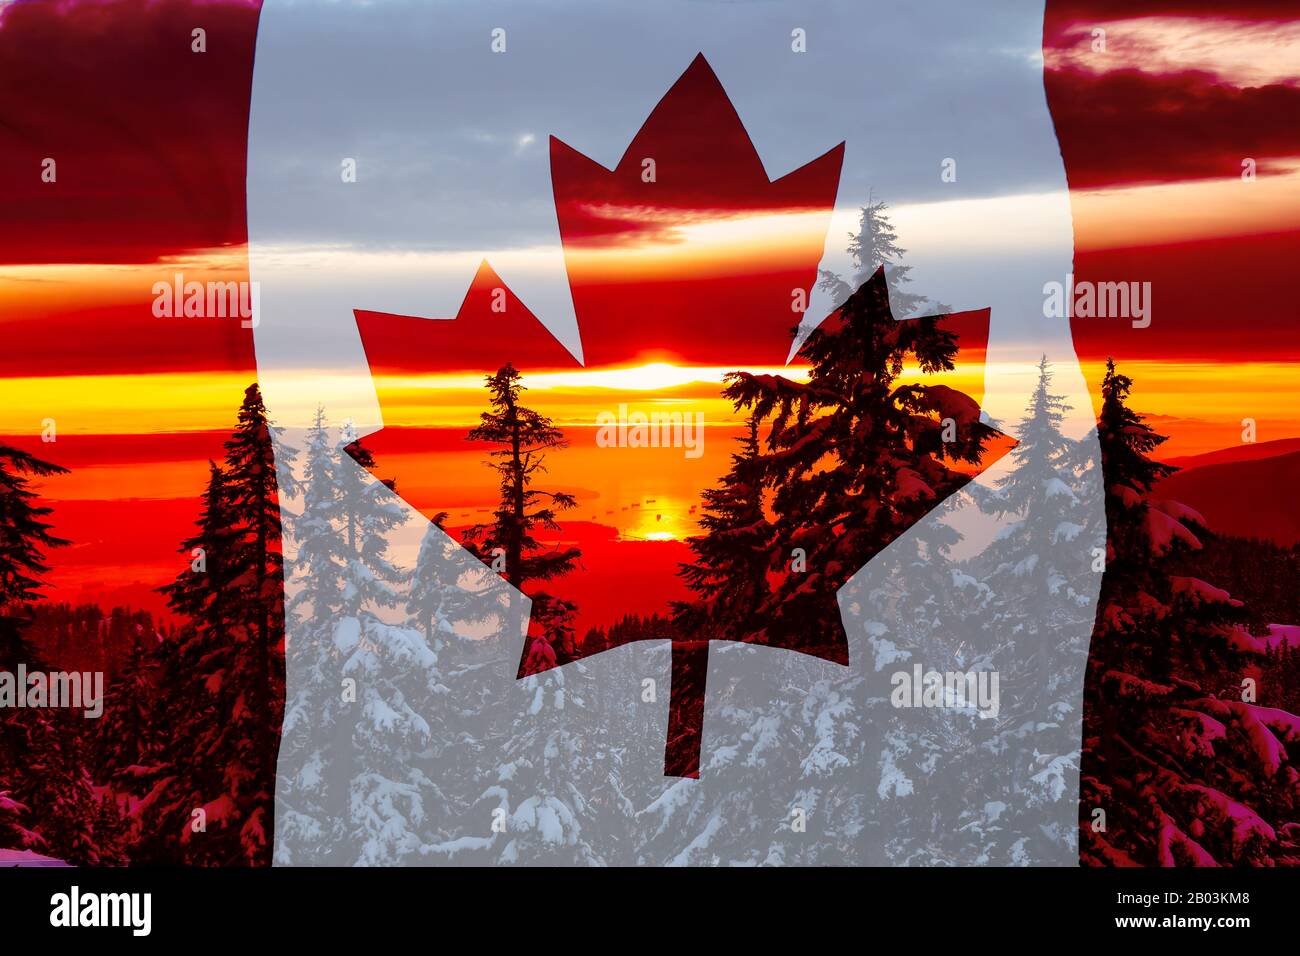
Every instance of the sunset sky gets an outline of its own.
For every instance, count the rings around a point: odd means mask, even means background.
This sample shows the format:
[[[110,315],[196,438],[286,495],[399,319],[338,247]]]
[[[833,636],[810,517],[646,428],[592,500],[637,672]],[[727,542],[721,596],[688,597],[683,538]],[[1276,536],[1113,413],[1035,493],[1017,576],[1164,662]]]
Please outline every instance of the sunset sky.
[[[156,318],[152,285],[182,271],[188,279],[247,279],[245,158],[258,4],[167,0],[146,6],[124,3],[0,4],[0,181],[5,183],[0,259],[0,438],[73,469],[42,487],[55,507],[56,532],[76,543],[55,555],[52,598],[160,608],[152,589],[175,574],[207,470],[256,371],[252,334],[235,319]],[[493,489],[477,451],[458,439],[483,406],[476,376],[508,357],[529,374],[530,398],[568,430],[573,447],[554,456],[547,482],[578,494],[581,504],[566,532],[582,540],[591,595],[610,588],[619,572],[604,550],[624,541],[677,542],[644,554],[665,574],[681,559],[697,491],[725,468],[734,428],[716,389],[723,373],[738,366],[781,371],[789,343],[791,289],[812,283],[823,236],[856,226],[828,213],[844,153],[833,140],[808,148],[802,168],[768,174],[711,69],[692,63],[673,90],[693,107],[654,113],[618,165],[585,155],[586,144],[542,135],[500,151],[548,150],[573,299],[582,326],[583,366],[511,294],[504,316],[491,310],[493,265],[481,266],[454,323],[357,316],[388,428],[373,439],[381,472],[425,511],[450,510],[453,524],[481,519]],[[1070,186],[1078,279],[1151,281],[1154,321],[1143,330],[1115,320],[1076,319],[1072,331],[1085,374],[1094,389],[1109,354],[1136,380],[1134,403],[1173,437],[1161,450],[1172,458],[1237,444],[1243,417],[1257,420],[1259,441],[1300,435],[1300,329],[1291,286],[1300,251],[1300,24],[1287,19],[1282,3],[1048,2],[1042,49],[1007,58],[1006,69],[1047,69],[1046,86]],[[1007,232],[998,242],[1033,244],[1035,236],[1016,229],[1045,199],[1038,183],[1020,184],[1010,171],[983,196],[886,195],[902,247],[925,247],[940,235],[957,250],[978,250],[989,237],[951,232],[974,204],[985,204]],[[676,449],[643,449],[612,464],[594,443],[594,414],[620,405],[705,411],[709,453],[695,461]],[[679,157],[680,187],[641,197],[641,154]],[[400,245],[365,253],[373,257],[459,254]],[[707,156],[692,151],[694,123],[717,136]],[[959,369],[951,383],[974,395],[984,384],[970,369]],[[725,308],[754,317],[743,339],[729,329]],[[191,55],[189,32],[201,19],[210,53]],[[41,182],[44,158],[57,159],[57,182]],[[46,419],[55,421],[57,442],[39,439]],[[1105,29],[1106,51],[1094,52],[1094,29]],[[1255,179],[1241,180],[1245,158],[1255,161]]]

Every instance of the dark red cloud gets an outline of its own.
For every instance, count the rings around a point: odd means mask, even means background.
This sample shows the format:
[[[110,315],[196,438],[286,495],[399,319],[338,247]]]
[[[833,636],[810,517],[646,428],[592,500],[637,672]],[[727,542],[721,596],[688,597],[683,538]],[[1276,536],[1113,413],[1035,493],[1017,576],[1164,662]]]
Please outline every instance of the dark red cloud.
[[[556,138],[551,139],[551,162],[557,212],[566,247],[617,245],[619,239],[671,241],[674,224],[707,220],[735,214],[830,210],[834,203],[843,156],[843,143],[818,156],[808,155],[808,164],[772,182],[743,123],[708,61],[700,54],[661,99],[629,145],[612,172]],[[655,162],[655,177],[647,183],[642,170],[647,158]],[[638,210],[652,210],[663,218],[641,218]]]
[[[0,263],[144,262],[197,249],[237,245],[246,242],[244,187],[247,127],[258,4],[241,2],[188,3],[175,0],[148,2],[17,2],[0,13],[0,213]],[[41,182],[42,161],[48,157],[57,161],[57,183]],[[206,29],[207,53],[191,52],[191,30]]]
[[[246,243],[244,168],[258,6],[247,2],[110,2],[20,2],[2,7],[0,23],[0,264],[139,263]],[[251,332],[234,319],[157,319],[152,313],[152,279],[171,279],[170,266],[130,287],[91,272],[33,275],[32,296],[11,296],[0,324],[0,375],[7,377],[170,372],[241,371],[255,377]],[[163,599],[152,590],[185,565],[176,547],[192,530],[198,507],[197,498],[159,500],[54,500],[54,531],[74,544],[51,555],[53,597],[136,604],[163,612]],[[173,462],[192,465],[194,495],[204,486],[207,456],[221,456],[221,432],[195,434],[83,436],[61,433],[57,445],[31,449],[75,469],[61,482],[76,484],[78,471],[99,465],[132,465],[140,469],[141,494],[149,491],[151,469]],[[49,156],[57,162],[57,182],[41,182],[42,161]],[[205,29],[207,53],[191,52],[191,30]],[[219,279],[247,280],[246,274],[226,274]]]
[[[1071,188],[1079,189],[1143,182],[1167,182],[1240,176],[1243,157],[1255,158],[1259,175],[1267,174],[1276,160],[1300,155],[1300,87],[1277,85],[1241,89],[1218,81],[1213,74],[1194,71],[1157,75],[1130,68],[1097,73],[1070,68],[1046,72],[1046,88]]]
[[[1293,0],[1177,0],[1049,0],[1047,7],[1047,24],[1051,27],[1074,21],[1096,22],[1100,20],[1128,19],[1153,16],[1200,17],[1211,19],[1270,20],[1293,20],[1297,11]]]
[[[168,0],[145,3],[111,2],[14,3],[0,13],[0,253],[0,264],[137,263],[246,243],[244,163],[258,5],[236,2],[191,3]],[[5,311],[0,373],[9,376],[254,369],[251,333],[235,319],[157,319],[152,312],[152,281],[173,278],[169,265],[127,287],[110,288],[93,272],[44,277],[30,300],[19,297]],[[206,30],[206,53],[191,52],[192,30]],[[43,159],[56,161],[57,182],[41,181]],[[244,273],[217,277],[246,281]]]
[[[1070,185],[1073,190],[1139,183],[1239,179],[1243,157],[1256,158],[1259,175],[1264,178],[1279,160],[1300,155],[1300,87],[1279,85],[1240,89],[1207,72],[1151,73],[1128,68],[1095,73],[1069,67],[1045,72],[1046,89]],[[1075,319],[1072,328],[1078,355],[1087,362],[1106,358],[1225,362],[1300,360],[1300,328],[1294,320],[1292,276],[1300,249],[1300,233],[1246,235],[1098,250],[1088,233],[1078,230],[1075,274],[1078,281],[1150,281],[1152,285],[1152,325],[1142,330],[1116,319]],[[1231,20],[1293,20],[1297,14],[1294,3],[1193,3],[1176,0],[1051,0],[1046,11],[1044,49],[1079,42],[1078,37],[1099,21],[1158,15],[1202,16],[1209,26]]]
[[[783,364],[800,315],[793,309],[795,290],[811,290],[825,233],[786,236],[781,261],[754,264],[743,251],[702,250],[692,263],[692,275],[666,274],[644,275],[630,253],[625,270],[612,272],[571,253],[594,247],[616,247],[630,240],[673,241],[673,228],[685,222],[716,220],[733,216],[804,212],[824,212],[828,226],[844,157],[842,143],[778,180],[770,180],[755,147],[720,81],[703,56],[697,56],[651,112],[612,172],[556,139],[552,139],[551,159],[556,208],[587,366],[594,367],[658,358],[707,364]],[[646,158],[655,162],[653,179],[642,174]]]
[[[230,437],[229,429],[187,432],[164,432],[145,434],[60,434],[54,447],[31,435],[0,435],[0,444],[19,448],[73,470],[96,465],[153,465],[172,462],[189,462],[209,459],[220,460],[224,454],[224,442]],[[195,487],[202,487],[203,474],[196,470]]]
[[[703,57],[697,57],[661,100],[632,141],[615,171],[608,170],[557,140],[552,140],[552,176],[561,235],[567,251],[619,245],[621,240],[669,235],[674,224],[742,214],[821,210],[828,218],[834,203],[843,154],[842,145],[772,183],[726,92]],[[653,359],[734,367],[784,364],[799,316],[792,306],[795,289],[807,292],[815,278],[824,234],[810,234],[781,248],[780,260],[757,264],[743,257],[705,249],[691,262],[692,274],[643,273],[635,254],[614,270],[569,256],[567,266],[587,368],[634,364]],[[374,371],[492,371],[509,360],[522,371],[571,367],[575,362],[485,263],[453,321],[431,321],[357,312],[358,323],[370,366]],[[652,183],[642,179],[642,159],[654,158],[657,172]],[[490,297],[495,287],[504,289],[505,312],[492,310]],[[662,212],[668,221],[638,214],[643,210]]]
[[[245,371],[255,377],[251,330],[242,328],[239,318],[155,318],[142,280],[142,302],[131,304],[108,305],[66,312],[40,314],[19,306],[0,323],[3,347],[0,351],[0,374],[7,377],[221,371]]]
[[[1241,236],[1176,244],[1081,252],[1076,258],[1076,281],[1151,281],[1152,325],[1138,330],[1127,320],[1111,318],[1076,319],[1071,323],[1075,346],[1081,361],[1099,361],[1107,358],[1218,362],[1300,362],[1300,323],[1296,322],[1294,304],[1294,263],[1300,260],[1300,231],[1278,235]]]

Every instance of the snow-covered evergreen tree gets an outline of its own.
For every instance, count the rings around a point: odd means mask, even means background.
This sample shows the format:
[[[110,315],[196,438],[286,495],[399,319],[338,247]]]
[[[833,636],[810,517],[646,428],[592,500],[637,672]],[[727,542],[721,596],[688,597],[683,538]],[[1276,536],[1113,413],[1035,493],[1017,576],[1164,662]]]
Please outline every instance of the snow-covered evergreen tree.
[[[986,816],[987,788],[979,778],[990,757],[980,749],[1001,721],[979,714],[975,701],[946,694],[943,707],[898,708],[892,698],[894,676],[921,666],[924,672],[969,673],[993,671],[994,645],[981,637],[992,597],[989,587],[954,560],[951,553],[963,537],[951,524],[935,519],[957,508],[961,495],[944,501],[935,515],[895,543],[864,578],[845,589],[851,600],[849,614],[864,624],[872,679],[865,680],[860,703],[866,726],[852,759],[871,786],[860,820],[862,862],[914,866],[988,863],[988,847],[977,833]],[[890,677],[891,698],[882,698],[878,678]]]
[[[338,489],[341,521],[349,551],[343,582],[342,604],[335,634],[344,680],[355,682],[357,701],[351,745],[355,753],[350,788],[348,845],[360,844],[359,865],[393,864],[414,857],[436,826],[443,798],[435,783],[417,766],[415,758],[435,736],[432,704],[439,692],[438,656],[419,630],[398,622],[403,598],[396,586],[406,575],[388,558],[389,534],[406,516],[390,486],[369,476],[362,466],[374,462],[345,424],[340,442],[352,460],[340,460]]]
[[[350,736],[337,740],[340,717],[346,708],[340,656],[333,640],[343,600],[344,573],[348,556],[339,526],[338,462],[337,446],[327,426],[323,409],[318,408],[314,422],[304,439],[300,504],[288,527],[294,548],[286,570],[289,599],[286,641],[286,671],[289,676],[281,738],[277,782],[275,862],[281,865],[317,865],[336,861],[348,815],[350,773],[343,768],[350,757]]]
[[[1045,355],[1038,365],[1038,378],[1024,415],[1013,431],[1018,443],[1010,455],[1010,470],[997,481],[995,491],[977,496],[981,508],[1001,521],[995,540],[964,569],[987,590],[983,625],[989,667],[998,671],[1003,687],[1018,689],[1004,698],[999,720],[978,724],[984,736],[970,751],[1000,753],[1009,765],[999,776],[999,786],[970,790],[996,805],[996,816],[971,808],[974,822],[963,831],[982,842],[978,858],[1004,865],[1057,860],[1063,850],[1073,854],[1076,833],[1063,822],[1069,818],[1064,803],[1075,799],[1078,764],[1078,700],[1093,615],[1093,550],[1105,537],[1096,496],[1094,439],[1072,440],[1061,429],[1070,408],[1052,389],[1053,370]],[[966,771],[975,776],[982,769],[976,763]]]
[[[0,790],[0,848],[8,850],[23,851],[34,851],[45,846],[45,840],[39,833],[32,829],[32,821],[29,807],[14,797],[10,790]]]
[[[0,709],[0,849],[35,850],[81,866],[117,862],[117,812],[103,813],[89,771],[90,760],[85,738],[89,731],[81,713],[30,707]],[[49,668],[13,625],[14,616],[0,616],[0,670],[14,674],[20,662],[35,673]]]
[[[347,424],[333,437],[320,410],[306,441],[301,515],[294,520],[293,619],[289,653],[295,679],[287,706],[280,792],[284,830],[275,852],[284,863],[372,865],[408,862],[437,828],[444,798],[416,760],[435,737],[433,703],[440,689],[436,654],[420,631],[399,621],[404,573],[388,556],[390,533],[405,520],[405,513],[389,486],[366,473],[376,462]]]
[[[1095,526],[1083,499],[1096,475],[1086,473],[1077,442],[1062,434],[1062,422],[1070,410],[1063,397],[1051,392],[1052,370],[1045,356],[1039,364],[1039,378],[1025,416],[1013,430],[1018,443],[1010,453],[1013,468],[997,482],[997,493],[980,498],[984,510],[1004,520],[995,543],[983,555],[990,572],[1010,585],[1018,579],[1024,582],[1023,590],[1041,597],[1055,613],[1062,607],[1073,622],[1079,608],[1088,606],[1090,598],[1071,589],[1070,584],[1093,559],[1088,544],[1099,543],[1101,529]],[[1042,652],[1033,654],[1040,672],[1051,671],[1051,635],[1054,631],[1054,614],[1027,621],[1022,603],[1005,602],[1016,617],[1010,627],[1036,626],[1044,645]]]
[[[818,751],[817,741],[833,740],[840,747],[853,738],[856,727],[853,712],[838,695],[842,673],[835,678],[809,682],[797,656],[724,641],[712,648],[709,682],[708,747],[702,758],[699,777],[673,780],[637,814],[642,836],[638,862],[674,866],[736,866],[813,864],[828,859],[841,863],[853,860],[843,843],[823,857],[823,838],[846,818],[833,816],[821,798],[822,772],[846,771],[843,780],[851,776],[842,754]]]
[[[565,669],[550,669],[518,680],[509,711],[519,717],[504,744],[495,782],[484,794],[485,803],[493,807],[503,829],[491,850],[491,859],[498,864],[557,865],[600,865],[605,862],[593,847],[595,836],[584,831],[594,813],[589,803],[595,728],[585,721],[585,701],[567,688],[569,672],[580,673],[584,665],[577,663]]]
[[[157,635],[135,644],[122,667],[120,676],[107,689],[102,717],[98,724],[93,766],[97,780],[110,781],[125,793],[134,793],[136,779],[157,761],[164,736],[164,729],[158,725],[157,697],[164,691],[159,684],[159,669],[156,655]]]
[[[592,847],[598,834],[616,848],[611,832],[627,828],[633,806],[621,789],[618,767],[621,751],[606,744],[586,693],[592,688],[586,667],[576,659],[579,641],[571,629],[575,606],[538,588],[571,570],[580,555],[576,549],[543,545],[536,536],[542,530],[558,530],[558,514],[574,505],[571,495],[535,487],[534,478],[545,471],[546,455],[567,446],[562,432],[551,421],[523,404],[521,376],[508,364],[486,379],[489,407],[468,437],[491,445],[489,466],[499,475],[500,498],[491,522],[464,531],[465,548],[478,560],[466,567],[458,550],[434,526],[426,532],[408,599],[409,623],[445,639],[447,697],[441,707],[448,723],[441,753],[428,755],[431,762],[452,770],[450,801],[459,809],[444,839],[432,838],[421,850],[426,861],[507,865],[594,865],[613,861]],[[532,603],[528,633],[523,634],[527,603],[515,589],[524,591]]]
[[[1199,549],[1204,520],[1189,507],[1149,497],[1155,481],[1174,470],[1149,456],[1164,440],[1127,403],[1133,382],[1110,362],[1102,387],[1103,404],[1098,427],[1105,478],[1108,531],[1105,571],[1086,684],[1081,808],[1081,859],[1089,865],[1273,865],[1290,852],[1282,835],[1295,832],[1300,821],[1300,776],[1296,764],[1300,718],[1257,698],[1250,675],[1264,658],[1264,643],[1244,628],[1242,603],[1208,581],[1170,572],[1178,554]]]
[[[970,474],[953,466],[978,464],[995,430],[982,422],[977,402],[947,386],[898,383],[906,357],[911,356],[925,375],[952,369],[959,344],[937,316],[895,322],[890,312],[883,273],[879,271],[844,303],[838,315],[810,334],[799,352],[811,365],[807,383],[778,376],[733,372],[724,394],[740,408],[771,423],[763,465],[774,492],[771,570],[782,575],[769,596],[755,608],[755,642],[812,651],[833,645],[845,634],[836,597],[839,587],[870,559],[970,481]],[[821,655],[842,661],[845,655],[828,652]]]
[[[967,738],[949,726],[904,732],[889,725],[888,701],[867,675],[924,648],[930,661],[974,660],[976,653],[950,637],[942,625],[985,601],[982,591],[969,595],[946,552],[961,536],[937,522],[897,540],[970,479],[960,468],[978,461],[993,430],[980,421],[977,403],[947,387],[897,384],[905,356],[914,356],[925,373],[950,368],[958,345],[937,317],[895,321],[919,310],[925,298],[906,292],[907,272],[883,203],[871,203],[850,246],[859,271],[852,283],[824,274],[823,283],[842,304],[840,312],[807,337],[800,353],[812,366],[807,384],[776,376],[735,373],[725,394],[769,430],[751,480],[744,481],[745,503],[731,493],[742,461],[715,491],[719,522],[705,537],[711,550],[694,573],[702,584],[738,582],[735,636],[750,642],[800,649],[843,662],[830,648],[843,631],[841,601],[850,600],[844,619],[868,628],[875,663],[858,659],[852,668],[834,668],[813,657],[773,654],[737,667],[722,687],[710,683],[710,750],[698,781],[679,781],[641,812],[649,831],[644,858],[679,863],[915,862],[944,854],[936,818],[896,840],[892,828],[908,811],[877,812],[883,801],[904,802],[913,789],[908,775],[936,774],[936,753],[964,754],[972,716],[962,713]],[[891,542],[891,560],[906,572],[871,594],[840,595],[839,587]],[[765,578],[756,588],[732,565],[758,553]],[[751,485],[772,488],[770,500],[757,506]],[[721,647],[718,654],[752,655],[753,648]],[[789,791],[773,794],[771,780],[792,781]]]
[[[829,270],[819,270],[819,286],[830,294],[837,306],[841,305],[881,268],[885,273],[890,303],[895,319],[907,318],[924,310],[931,314],[945,314],[952,311],[950,307],[909,291],[906,287],[911,283],[910,266],[901,263],[906,251],[898,245],[898,237],[888,213],[888,203],[869,197],[866,205],[860,209],[858,232],[849,234],[848,250],[854,265],[854,274],[847,279]]]
[[[463,634],[463,623],[482,619],[487,611],[462,581],[465,576],[463,562],[457,562],[458,545],[443,529],[448,514],[440,513],[434,516],[421,541],[405,602],[409,625],[418,628],[431,648],[439,650],[443,642]]]

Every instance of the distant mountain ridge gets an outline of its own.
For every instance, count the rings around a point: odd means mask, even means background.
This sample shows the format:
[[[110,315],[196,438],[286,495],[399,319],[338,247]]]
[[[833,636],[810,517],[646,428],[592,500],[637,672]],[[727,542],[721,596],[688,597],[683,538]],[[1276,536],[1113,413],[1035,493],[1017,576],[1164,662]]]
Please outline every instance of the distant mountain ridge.
[[[1279,456],[1300,451],[1300,437],[1291,437],[1258,443],[1243,443],[1239,445],[1200,454],[1162,459],[1168,464],[1184,469],[1196,468],[1208,465],[1245,461]]]
[[[1282,448],[1292,445],[1300,449],[1300,439],[1285,439],[1256,446],[1249,445],[1193,457],[1208,463],[1182,469],[1160,482],[1153,491],[1153,498],[1178,501],[1199,511],[1206,519],[1211,530],[1221,534],[1268,539],[1284,546],[1300,542],[1300,510],[1295,499],[1295,489],[1300,487],[1300,450],[1263,457],[1250,455],[1248,450],[1272,446]]]

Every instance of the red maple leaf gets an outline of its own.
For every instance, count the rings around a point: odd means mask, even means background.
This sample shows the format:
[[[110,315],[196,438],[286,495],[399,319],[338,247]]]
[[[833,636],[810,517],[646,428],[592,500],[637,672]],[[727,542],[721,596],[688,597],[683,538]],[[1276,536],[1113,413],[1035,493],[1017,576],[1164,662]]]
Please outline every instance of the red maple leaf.
[[[707,61],[700,54],[655,107],[612,172],[552,136],[551,167],[556,208],[587,366],[604,367],[639,359],[685,360],[702,365],[784,364],[791,344],[792,290],[808,291],[814,281],[838,187],[845,144],[772,182],[737,112]],[[703,225],[734,239],[727,229],[752,229],[765,223],[776,224],[738,255],[734,241],[719,255],[699,228]],[[619,249],[653,244],[661,256],[644,263],[641,257],[617,255]]]
[[[552,136],[550,154],[555,204],[587,367],[610,367],[657,360],[735,368],[784,365],[792,340],[791,292],[812,288],[837,190],[844,144],[783,177],[770,180],[738,114],[703,56],[698,56],[651,113],[614,170],[608,170]],[[355,312],[368,362],[374,376],[418,371],[490,374],[509,362],[523,374],[579,367],[575,359],[504,285],[485,260],[453,321]],[[674,640],[665,774],[698,777],[709,639]],[[848,644],[842,625],[830,634],[813,635],[775,625],[746,640],[848,664]],[[752,226],[768,217],[778,228],[741,260],[723,255],[699,237],[700,227]],[[982,361],[988,332],[988,310],[945,317],[943,326],[959,336],[963,358]],[[399,476],[398,492],[428,516],[439,510],[440,488],[424,488]],[[842,566],[819,573],[814,586],[834,594],[861,566]],[[530,654],[527,640],[519,677],[570,662],[551,655]],[[978,418],[980,398],[949,390],[948,401],[965,418]],[[365,440],[377,457],[402,448],[387,429]],[[386,420],[399,420],[398,393],[378,388]],[[622,251],[649,246],[656,254],[629,258]],[[882,273],[873,294],[888,308]]]

